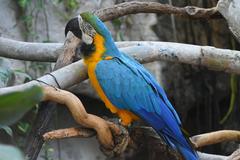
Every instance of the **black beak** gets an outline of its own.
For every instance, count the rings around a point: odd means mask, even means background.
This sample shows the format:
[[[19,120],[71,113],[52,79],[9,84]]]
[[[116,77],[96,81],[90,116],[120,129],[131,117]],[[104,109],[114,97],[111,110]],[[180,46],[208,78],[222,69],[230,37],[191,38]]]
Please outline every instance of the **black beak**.
[[[66,37],[68,32],[71,31],[74,35],[80,39],[82,39],[82,33],[79,27],[78,18],[76,18],[78,17],[74,18],[69,21],[68,22],[65,28],[65,37]]]

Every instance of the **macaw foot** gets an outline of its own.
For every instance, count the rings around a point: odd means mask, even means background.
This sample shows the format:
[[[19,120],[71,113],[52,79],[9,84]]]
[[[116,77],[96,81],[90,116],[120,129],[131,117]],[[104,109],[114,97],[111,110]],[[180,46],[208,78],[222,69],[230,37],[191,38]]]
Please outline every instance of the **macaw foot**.
[[[101,151],[107,156],[110,157],[115,157],[119,155],[125,151],[129,143],[130,139],[128,132],[126,128],[120,125],[117,125],[111,122],[109,122],[110,129],[111,129],[114,141],[114,148],[112,149],[107,149],[102,146],[100,146]]]
[[[137,116],[130,112],[126,110],[118,110],[117,113],[121,120],[120,123],[124,126],[130,126],[133,121],[139,119]]]

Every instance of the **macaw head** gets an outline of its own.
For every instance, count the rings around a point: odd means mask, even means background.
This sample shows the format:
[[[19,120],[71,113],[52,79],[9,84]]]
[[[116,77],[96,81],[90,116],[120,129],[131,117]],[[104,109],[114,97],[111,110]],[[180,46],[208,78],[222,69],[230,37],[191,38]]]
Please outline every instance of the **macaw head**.
[[[93,14],[89,12],[86,12],[82,13],[78,16],[70,20],[67,24],[65,28],[65,37],[70,30],[76,37],[77,37],[82,40],[82,43],[80,48],[84,55],[82,56],[88,56],[95,52],[97,50],[102,50],[102,51],[101,55],[105,55],[108,54],[108,56],[112,56],[111,54],[118,52],[113,40],[111,34],[105,25],[98,17]]]
[[[91,23],[95,17],[94,16],[94,15],[88,12],[85,12],[70,20],[67,24],[65,28],[65,37],[70,30],[74,35],[80,39],[85,43],[88,44],[92,44],[93,40],[94,37],[96,33],[97,33],[95,29]]]

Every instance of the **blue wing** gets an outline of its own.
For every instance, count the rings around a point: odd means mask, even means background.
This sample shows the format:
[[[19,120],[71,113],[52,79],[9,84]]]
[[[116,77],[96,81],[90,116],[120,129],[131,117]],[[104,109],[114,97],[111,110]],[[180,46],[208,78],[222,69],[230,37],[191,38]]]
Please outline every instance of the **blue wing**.
[[[131,58],[123,54],[120,58],[114,58],[111,60],[103,60],[98,63],[95,70],[96,76],[105,94],[112,103],[118,108],[128,110],[134,113],[140,117],[154,128],[166,141],[170,145],[175,148],[183,147],[191,150],[190,146],[183,135],[180,128],[181,124],[180,120],[176,112],[168,100],[166,95],[164,91],[150,73],[140,64]]]

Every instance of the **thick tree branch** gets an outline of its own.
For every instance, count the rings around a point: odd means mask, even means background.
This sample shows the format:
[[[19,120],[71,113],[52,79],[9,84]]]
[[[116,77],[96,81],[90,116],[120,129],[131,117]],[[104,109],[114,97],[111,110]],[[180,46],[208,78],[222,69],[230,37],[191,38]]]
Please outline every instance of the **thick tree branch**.
[[[223,131],[220,131],[212,132],[194,136],[190,138],[196,149],[200,147],[223,142],[228,141],[239,141],[239,137],[240,131],[221,130]],[[93,136],[95,132],[91,130],[84,128],[69,128],[65,129],[62,129],[49,132],[43,135],[45,141],[50,140],[66,138],[73,137],[83,137],[81,138],[89,137]],[[154,137],[154,132],[151,132],[151,129],[133,128],[131,131],[131,136],[133,137],[132,141],[129,141],[129,147],[133,146],[138,144],[131,144],[134,143],[138,143],[137,140],[139,139],[144,140],[145,138]],[[214,159],[224,160],[226,159],[233,160],[240,156],[240,152],[236,150],[232,155],[228,156],[217,155],[198,152],[200,159],[201,160],[216,160]],[[161,139],[155,137],[153,141],[159,141],[161,146],[162,147],[159,147],[158,151],[160,150],[166,154],[173,156],[177,156],[178,157],[173,158],[174,159],[179,159],[177,154],[165,147],[164,148],[165,144]],[[150,133],[146,134],[146,131]],[[149,128],[147,127],[142,127],[145,128]],[[145,132],[145,134],[141,133]]]
[[[151,62],[157,60],[164,60],[176,62],[180,62],[189,64],[198,65],[204,66],[212,69],[234,73],[240,74],[240,61],[239,57],[240,55],[240,51],[229,50],[225,49],[218,49],[213,47],[205,46],[201,46],[182,44],[166,42],[121,42],[117,43],[119,47],[126,47],[121,49],[121,50],[133,56],[142,63]],[[84,80],[87,79],[87,75],[86,70],[82,61],[79,61],[74,63],[59,70],[52,72],[52,75],[54,75],[62,88],[67,88]],[[35,80],[30,82],[22,85],[11,87],[1,88],[0,93],[1,94],[15,90],[20,90],[25,88],[34,84],[39,84]],[[51,85],[58,86],[52,76],[46,75],[38,79],[41,81],[43,81]],[[65,81],[67,77],[68,81]]]
[[[48,62],[48,61],[52,62],[56,62],[56,60],[59,55],[59,54],[63,52],[63,44],[61,43],[45,43],[27,42],[23,42],[0,37],[0,56],[8,58],[23,60],[32,61],[37,61]]]
[[[62,53],[59,54],[59,56],[57,56],[57,60],[55,65],[54,70],[58,69],[72,63],[74,59],[76,53],[76,49],[79,45],[81,41],[80,39],[76,37],[70,32],[67,35],[67,37],[65,41]]]
[[[151,62],[158,60],[163,60],[202,66],[215,70],[222,71],[239,74],[240,72],[240,51],[224,49],[221,49],[209,46],[202,46],[185,44],[168,42],[157,42],[135,41],[126,41],[124,42],[116,42],[116,44],[120,49],[122,51],[134,57],[142,63],[146,63]],[[25,60],[43,61],[41,60],[48,61],[49,58],[52,61],[56,61],[58,56],[63,53],[63,47],[58,43],[53,43],[58,47],[52,47],[51,49],[51,44],[44,43],[39,46],[39,52],[35,47],[39,44],[32,43],[15,41],[3,38],[0,37],[0,56],[8,57],[9,58],[22,59],[23,57],[27,59]],[[29,52],[27,48],[35,48],[37,53],[34,57],[31,49]],[[1,52],[1,48],[5,48],[5,52]],[[11,41],[6,48],[3,46]],[[11,51],[15,51],[16,53],[12,55]],[[44,55],[42,51],[45,51]],[[72,57],[68,60],[72,60]],[[42,54],[45,56],[40,55]]]
[[[197,135],[191,137],[190,140],[193,144],[196,149],[206,146],[223,142],[230,141],[240,141],[240,131],[230,130],[223,130],[219,131],[211,132],[208,133]],[[49,132],[45,134],[44,135],[44,139],[47,140],[59,139],[73,137],[89,137],[93,136],[93,131],[85,128],[69,128],[67,129],[62,129]]]
[[[188,17],[194,19],[204,19],[217,18],[221,18],[221,16],[215,7],[206,9],[193,6],[179,7],[172,6],[167,4],[163,4],[155,2],[143,2],[133,1],[131,2],[127,2],[115,5],[112,7],[100,9],[94,12],[97,16],[99,16],[101,20],[106,21],[121,17],[122,16],[131,14],[142,13],[148,13],[169,14],[173,14],[179,16]]]
[[[229,28],[230,30],[237,39],[240,44],[240,1],[238,0],[219,0],[217,6],[217,10],[221,13],[228,23]]]
[[[47,74],[37,79],[37,81],[35,80],[29,82],[24,84],[2,88],[0,90],[0,95],[3,94],[7,94],[5,93],[23,90],[34,85],[39,85],[46,86],[46,84],[58,87],[58,86],[55,80],[51,75],[55,77],[58,82],[62,88],[67,88],[74,85],[74,84],[79,83],[87,79],[87,72],[82,60],[81,60],[67,66],[57,70],[51,73],[52,74],[50,75],[48,74]]]

